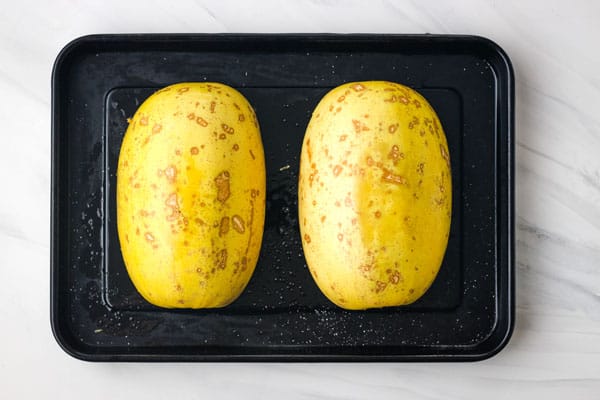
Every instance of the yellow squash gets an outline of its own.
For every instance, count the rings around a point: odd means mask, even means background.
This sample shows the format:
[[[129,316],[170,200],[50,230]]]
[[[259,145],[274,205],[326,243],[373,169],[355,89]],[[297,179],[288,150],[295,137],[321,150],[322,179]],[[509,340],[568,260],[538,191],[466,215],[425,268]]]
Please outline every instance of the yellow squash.
[[[411,304],[426,292],[438,272],[447,246],[451,217],[451,176],[449,152],[445,135],[436,113],[425,99],[414,90],[399,84],[383,81],[352,82],[338,87],[325,95],[314,111],[305,135],[301,156],[299,184],[299,217],[303,248],[309,269],[322,292],[334,303],[345,309],[362,309]]]
[[[255,113],[246,99],[233,88],[217,83],[179,83],[157,91],[142,104],[130,121],[120,152],[117,175],[117,222],[121,248],[128,273],[136,288],[147,301],[158,306],[170,308],[209,308],[226,306],[239,296],[247,284],[255,268],[261,244],[264,223],[266,182],[263,146]]]

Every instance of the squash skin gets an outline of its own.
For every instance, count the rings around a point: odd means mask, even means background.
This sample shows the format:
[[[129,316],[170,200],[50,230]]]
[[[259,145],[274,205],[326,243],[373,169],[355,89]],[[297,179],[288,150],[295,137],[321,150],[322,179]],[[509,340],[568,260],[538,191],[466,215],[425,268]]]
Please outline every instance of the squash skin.
[[[219,83],[179,83],[161,89],[144,101],[130,121],[120,152],[117,173],[117,224],[122,253],[128,273],[135,287],[145,299],[156,306],[168,308],[213,308],[227,306],[240,295],[251,278],[259,256],[264,224],[266,185],[264,152],[258,123],[253,109],[246,99],[234,89]]]
[[[445,135],[438,117],[427,101],[417,92],[400,84],[383,81],[350,82],[335,88],[324,96],[314,111],[304,137],[300,163],[299,190],[299,218],[303,249],[309,269],[316,283],[325,296],[341,308],[353,310],[405,305],[414,302],[427,291],[439,271],[447,246],[451,220],[452,198],[452,182],[449,151]]]

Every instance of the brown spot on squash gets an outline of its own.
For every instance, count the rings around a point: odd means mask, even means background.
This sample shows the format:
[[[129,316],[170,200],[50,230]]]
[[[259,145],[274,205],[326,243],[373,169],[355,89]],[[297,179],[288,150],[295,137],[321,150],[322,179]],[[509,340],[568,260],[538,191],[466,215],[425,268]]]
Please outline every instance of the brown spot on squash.
[[[370,130],[366,124],[364,124],[360,121],[356,119],[352,119],[353,126],[356,133],[360,133],[362,131],[368,131]]]
[[[444,159],[448,167],[450,168],[450,160],[448,152],[445,147],[441,144],[439,144],[442,158]]]
[[[411,121],[410,121],[408,125],[409,129],[415,129],[413,128],[419,124],[419,120],[415,115]]]
[[[397,145],[393,145],[387,158],[392,160],[394,165],[397,165],[398,161],[402,159],[404,159],[404,153],[403,153],[399,151],[399,147]]]
[[[218,269],[223,270],[226,268],[227,256],[227,251],[226,249],[222,249],[216,254],[215,267]]]
[[[373,264],[371,263],[367,264],[363,264],[359,266],[359,269],[364,273],[368,273],[373,268]]]
[[[343,169],[343,167],[338,164],[338,165],[335,166],[333,170],[333,173],[335,177],[339,176]]]
[[[229,217],[226,216],[221,219],[219,229],[219,236],[222,236],[227,234],[229,230]]]
[[[164,170],[164,173],[166,177],[169,182],[173,183],[176,181],[177,171],[176,167],[175,166],[171,164]]]
[[[384,168],[383,171],[382,177],[382,181],[389,183],[400,185],[404,185],[407,184],[407,180],[403,176],[396,174],[389,170]]]
[[[142,116],[140,119],[140,125],[145,126],[149,125],[148,124],[148,116]]]
[[[196,155],[200,152],[199,151],[198,147],[194,146],[190,148],[190,152],[192,155]]]
[[[236,214],[232,218],[232,225],[234,229],[235,230],[239,233],[241,234],[245,232],[245,225],[244,221],[241,216],[240,216]]]
[[[198,116],[197,118],[196,116],[196,123],[203,127],[207,127],[208,126],[208,122],[204,119],[202,117]]]
[[[345,197],[344,204],[347,207],[351,207],[352,205],[352,199],[350,195],[348,195]]]
[[[180,216],[181,212],[180,212],[177,194],[173,192],[169,195],[165,201],[166,206],[171,209],[171,214],[167,216],[167,221],[172,221],[176,219]]]
[[[304,234],[303,239],[304,237],[304,241],[308,244],[312,243],[311,242],[311,238],[310,235],[306,234]]]
[[[165,204],[169,207],[178,207],[178,201],[177,194],[174,192],[170,194],[165,201]]]
[[[386,289],[387,285],[387,283],[380,281],[376,281],[375,289],[375,293],[379,293]]]
[[[389,278],[389,282],[393,284],[397,284],[401,281],[403,281],[402,275],[396,270],[395,270],[390,274]]]
[[[363,91],[365,88],[365,86],[359,83],[352,85],[352,89],[357,92]]]
[[[154,125],[152,129],[152,133],[155,134],[159,134],[162,129],[162,125],[160,124],[154,124]]]
[[[235,131],[234,128],[224,123],[222,123],[221,126],[222,130],[226,133],[231,135],[232,133],[233,135]]]
[[[230,197],[230,175],[228,171],[223,171],[214,179],[217,189],[217,200],[223,203]]]

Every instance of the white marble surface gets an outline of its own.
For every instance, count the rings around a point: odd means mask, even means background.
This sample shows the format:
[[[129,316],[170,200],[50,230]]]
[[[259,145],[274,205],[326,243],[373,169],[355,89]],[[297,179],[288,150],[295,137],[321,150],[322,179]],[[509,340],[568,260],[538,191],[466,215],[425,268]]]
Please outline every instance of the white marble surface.
[[[50,2],[4,1],[0,11],[0,179],[3,183],[0,210],[0,397],[8,399],[27,398],[99,399],[138,398],[318,398],[511,399],[515,398],[600,399],[600,156],[600,55],[598,44],[600,37],[600,3],[591,1],[385,1],[211,1],[90,1],[58,0]],[[51,334],[49,320],[50,67],[60,49],[70,40],[84,34],[121,32],[324,32],[459,33],[484,35],[498,42],[511,56],[517,76],[517,325],[511,342],[498,356],[484,362],[456,364],[96,364],[73,360],[58,347]]]

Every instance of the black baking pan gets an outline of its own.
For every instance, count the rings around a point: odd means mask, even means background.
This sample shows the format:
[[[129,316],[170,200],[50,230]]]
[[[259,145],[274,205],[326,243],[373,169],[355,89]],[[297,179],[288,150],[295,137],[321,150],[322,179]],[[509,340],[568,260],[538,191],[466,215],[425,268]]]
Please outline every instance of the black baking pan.
[[[427,361],[481,360],[497,353],[510,339],[514,318],[514,77],[508,56],[495,43],[480,37],[443,35],[192,35],[94,35],[77,39],[66,46],[55,61],[52,79],[52,154],[51,319],[54,336],[65,351],[75,357],[93,361]],[[388,80],[411,86],[424,95],[437,111],[450,143],[454,189],[451,234],[443,265],[432,287],[420,300],[409,306],[349,312],[336,307],[322,295],[309,274],[303,255],[297,218],[297,177],[302,139],[313,108],[328,90],[347,81]],[[233,86],[246,96],[257,112],[265,148],[267,172],[267,206],[263,246],[255,273],[241,297],[228,307],[211,310],[170,310],[157,308],[145,302],[130,283],[120,252],[115,219],[115,174],[120,145],[128,120],[141,102],[158,88],[181,81],[215,81]]]

